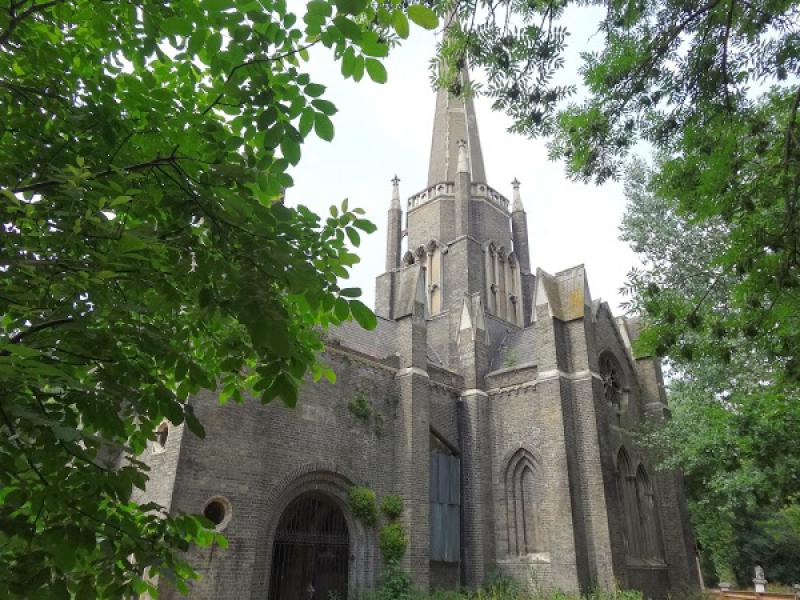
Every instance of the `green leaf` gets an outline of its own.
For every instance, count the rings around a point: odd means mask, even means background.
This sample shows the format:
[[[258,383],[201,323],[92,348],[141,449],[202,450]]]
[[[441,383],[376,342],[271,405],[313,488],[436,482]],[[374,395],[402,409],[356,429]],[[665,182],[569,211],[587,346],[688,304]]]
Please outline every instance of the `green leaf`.
[[[355,58],[355,53],[352,47],[348,47],[343,54],[342,59],[341,74],[346,78],[352,76],[354,70]]]
[[[351,227],[346,227],[345,231],[351,243],[354,247],[358,247],[360,244],[360,236],[357,230]]]
[[[401,9],[395,9],[392,14],[392,25],[395,31],[400,38],[405,39],[409,38],[409,23],[407,18]]]
[[[326,89],[326,86],[320,84],[310,83],[305,88],[305,94],[313,98],[318,97],[322,95]]]
[[[336,0],[335,3],[338,11],[345,14],[358,15],[368,6],[368,0]]]
[[[222,35],[218,32],[213,32],[209,37],[206,42],[205,51],[211,56],[216,54],[220,51],[222,44]]]
[[[377,326],[377,320],[373,312],[359,300],[351,300],[349,303],[350,311],[355,319],[364,329],[371,330]]]
[[[280,147],[283,155],[292,165],[296,165],[299,161],[301,156],[300,144],[291,137],[287,136],[280,141]]]
[[[358,228],[367,233],[373,233],[378,229],[373,223],[368,220],[364,219],[354,219],[353,225]]]
[[[335,308],[334,313],[338,320],[343,321],[347,319],[350,315],[350,308],[348,302],[342,298],[337,298],[334,306]]]
[[[329,117],[321,113],[315,113],[314,124],[315,131],[318,137],[326,141],[332,141],[334,134],[334,126]]]
[[[339,295],[345,297],[353,298],[357,298],[361,296],[362,292],[361,288],[347,288],[340,290]]]
[[[330,116],[334,115],[337,111],[336,106],[331,102],[326,100],[320,99],[314,99],[311,103],[315,108],[326,115]]]
[[[307,5],[307,12],[318,15],[324,18],[330,17],[332,13],[332,7],[327,1],[323,0],[311,0]]]
[[[315,111],[307,107],[303,112],[300,119],[298,127],[299,133],[304,139],[312,129],[314,125],[315,115]]]
[[[415,4],[408,7],[408,17],[416,24],[426,29],[431,30],[436,28],[439,22],[437,16],[433,10],[421,4]]]
[[[357,82],[361,80],[363,76],[365,60],[363,56],[355,56],[354,61],[352,78]]]
[[[361,39],[362,33],[362,28],[349,18],[342,16],[336,16],[333,21],[336,28],[347,38],[357,43]]]
[[[365,64],[367,72],[372,80],[377,83],[384,84],[387,80],[387,73],[383,64],[378,60],[366,57]]]
[[[363,39],[359,45],[365,55],[376,57],[386,57],[388,54],[388,47],[385,43]]]

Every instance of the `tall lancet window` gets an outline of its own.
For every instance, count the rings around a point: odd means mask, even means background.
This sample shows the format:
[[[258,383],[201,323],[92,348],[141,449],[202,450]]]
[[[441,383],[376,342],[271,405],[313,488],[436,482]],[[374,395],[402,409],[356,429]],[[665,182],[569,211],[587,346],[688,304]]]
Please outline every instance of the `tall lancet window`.
[[[507,309],[507,299],[506,274],[507,260],[505,248],[501,246],[496,255],[497,259],[496,278],[496,284],[498,289],[497,294],[497,298],[498,316],[508,320]]]
[[[485,266],[487,293],[487,303],[488,311],[492,314],[497,314],[497,293],[498,289],[496,283],[496,247],[494,242],[490,242],[484,249],[485,259]]]
[[[655,498],[654,490],[646,471],[643,465],[639,465],[636,475],[636,493],[641,532],[641,557],[663,561],[663,543]]]
[[[507,252],[504,246],[498,247],[495,242],[491,241],[483,246],[485,267],[487,306],[489,312],[516,325],[522,325],[521,284],[521,279],[519,265],[513,252]]]
[[[428,298],[429,313],[434,315],[442,311],[442,294],[443,250],[441,245],[437,241],[433,240],[427,244],[426,249],[427,260],[426,267],[426,275]]]
[[[544,491],[546,487],[541,470],[533,456],[523,448],[516,452],[507,465],[505,477],[506,495],[506,511],[509,554],[521,556],[539,553],[547,551],[546,520],[544,510]]]
[[[513,251],[508,258],[508,295],[508,320],[517,325],[522,325],[522,313],[520,287],[521,289],[521,281],[519,273],[519,266]]]
[[[627,556],[640,556],[638,504],[636,497],[636,484],[635,477],[631,472],[630,460],[625,449],[621,447],[617,456],[617,486],[618,496],[621,506],[624,529],[624,539]]]

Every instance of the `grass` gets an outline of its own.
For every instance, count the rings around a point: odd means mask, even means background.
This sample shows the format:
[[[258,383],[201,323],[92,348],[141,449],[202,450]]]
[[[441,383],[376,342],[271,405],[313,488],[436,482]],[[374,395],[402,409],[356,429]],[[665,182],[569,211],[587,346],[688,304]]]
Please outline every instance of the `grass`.
[[[615,589],[610,591],[598,590],[586,595],[581,595],[577,593],[567,593],[556,590],[552,591],[532,590],[527,589],[510,579],[499,575],[491,578],[489,583],[484,587],[474,590],[446,591],[441,590],[424,593],[409,591],[398,593],[396,586],[390,586],[394,591],[387,593],[387,589],[379,589],[357,595],[355,600],[643,600],[642,594],[637,591]]]

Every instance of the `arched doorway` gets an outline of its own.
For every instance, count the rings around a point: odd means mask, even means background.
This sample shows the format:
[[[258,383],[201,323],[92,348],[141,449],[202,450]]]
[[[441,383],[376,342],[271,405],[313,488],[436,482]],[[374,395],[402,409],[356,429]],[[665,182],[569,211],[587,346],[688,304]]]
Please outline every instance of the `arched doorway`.
[[[350,539],[344,515],[339,507],[328,497],[317,492],[308,492],[299,496],[288,505],[279,521],[274,540],[270,581],[269,600],[327,600],[334,598],[343,600],[347,599],[350,545]]]

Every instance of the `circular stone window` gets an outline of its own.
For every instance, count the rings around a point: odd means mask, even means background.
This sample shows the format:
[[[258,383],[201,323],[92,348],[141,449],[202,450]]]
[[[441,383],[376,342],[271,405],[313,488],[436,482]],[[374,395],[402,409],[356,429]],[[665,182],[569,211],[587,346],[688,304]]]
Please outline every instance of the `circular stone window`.
[[[232,515],[232,509],[231,504],[226,498],[217,496],[212,498],[207,502],[203,511],[203,516],[211,522],[217,531],[221,531],[226,527],[230,520]]]
[[[605,399],[617,410],[620,411],[621,399],[623,388],[621,378],[621,370],[613,357],[609,354],[603,354],[600,360],[600,375],[602,380]]]

